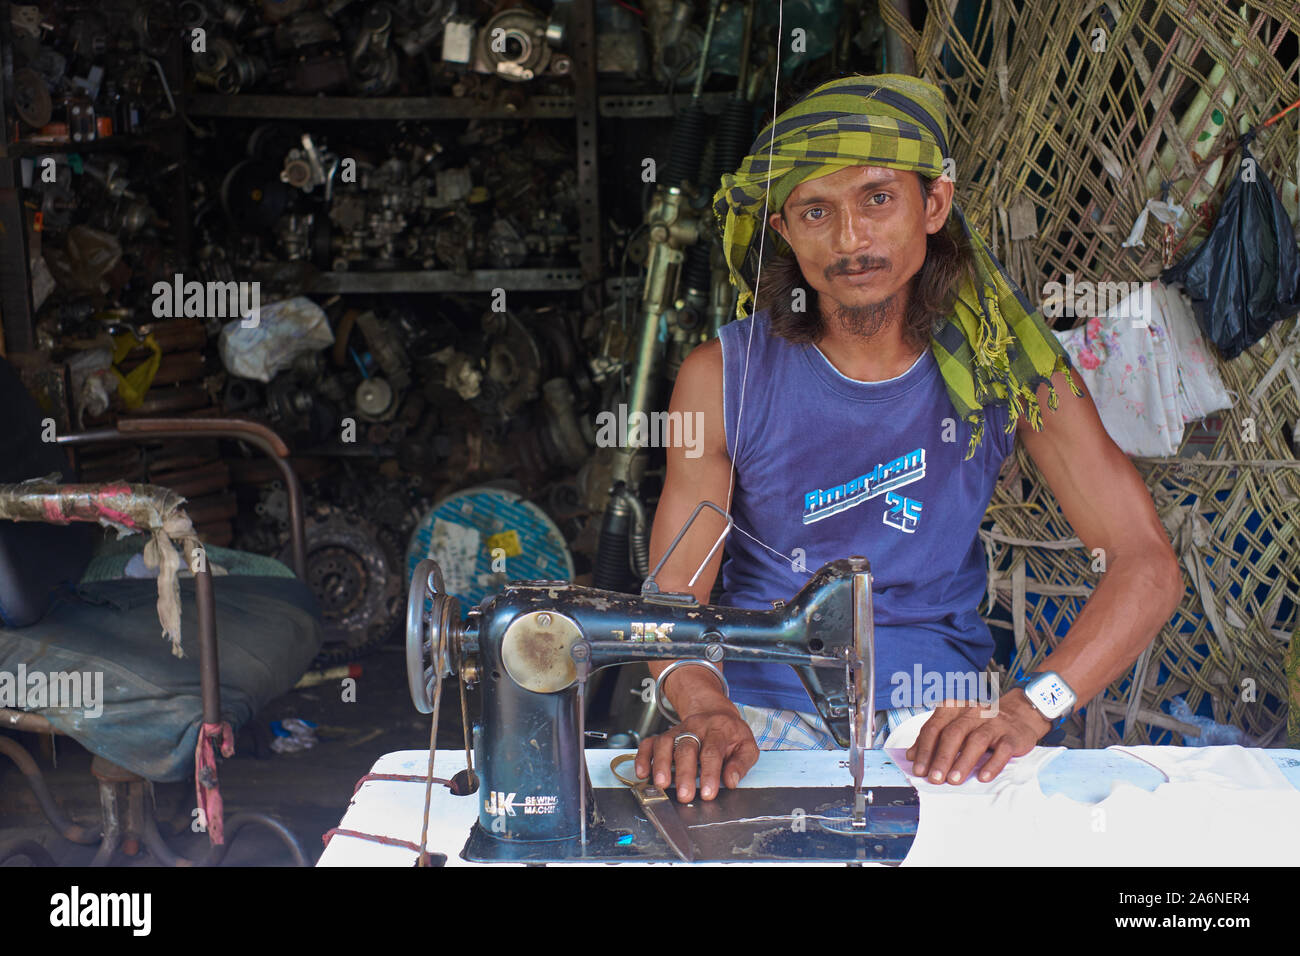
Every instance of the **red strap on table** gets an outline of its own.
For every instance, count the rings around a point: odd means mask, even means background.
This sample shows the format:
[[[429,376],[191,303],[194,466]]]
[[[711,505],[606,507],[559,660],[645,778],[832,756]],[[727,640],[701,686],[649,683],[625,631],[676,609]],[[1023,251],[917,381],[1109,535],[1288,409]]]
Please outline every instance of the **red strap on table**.
[[[343,828],[333,828],[322,835],[323,843],[327,847],[334,835],[341,835],[370,841],[386,845],[398,846],[410,849],[418,853],[421,849],[418,845],[412,842],[385,836],[365,833]]]
[[[354,797],[365,782],[376,780],[427,783],[428,777],[421,775],[389,774],[376,773],[368,773],[357,781],[353,793]],[[450,787],[452,783],[446,779],[434,777],[432,782]]]

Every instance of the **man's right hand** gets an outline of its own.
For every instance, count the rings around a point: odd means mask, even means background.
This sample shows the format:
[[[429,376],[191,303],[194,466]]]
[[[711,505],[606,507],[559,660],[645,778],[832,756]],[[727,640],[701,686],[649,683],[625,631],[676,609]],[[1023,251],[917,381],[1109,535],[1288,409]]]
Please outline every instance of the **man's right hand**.
[[[660,590],[690,592],[701,605],[708,604],[726,551],[716,545],[726,526],[720,515],[705,509],[680,540],[674,541],[701,501],[729,502],[733,468],[725,437],[722,343],[717,337],[694,348],[683,361],[675,379],[668,415],[700,416],[702,447],[689,451],[679,442],[668,442],[664,484],[656,507],[649,552],[651,564],[660,568],[656,578]],[[760,755],[753,734],[715,678],[698,667],[686,667],[670,675],[662,688],[683,720],[669,731],[641,742],[634,766],[639,777],[651,777],[655,785],[669,791],[674,782],[673,743],[679,734],[691,732],[701,740],[701,747],[688,738],[677,745],[675,774],[678,800],[689,801],[696,795],[698,769],[700,794],[705,801],[716,798],[721,783],[734,789]],[[671,664],[668,660],[648,662],[651,675],[657,677]]]
[[[758,760],[759,750],[752,731],[732,702],[719,694],[717,699],[696,710],[667,732],[647,738],[639,746],[634,765],[637,776],[642,779],[653,775],[653,785],[667,791],[674,782],[674,764],[678,801],[685,803],[694,800],[698,768],[700,796],[707,801],[716,798],[720,782],[733,789]],[[685,733],[695,734],[702,743],[698,749],[694,740],[687,739],[673,747],[677,736]]]

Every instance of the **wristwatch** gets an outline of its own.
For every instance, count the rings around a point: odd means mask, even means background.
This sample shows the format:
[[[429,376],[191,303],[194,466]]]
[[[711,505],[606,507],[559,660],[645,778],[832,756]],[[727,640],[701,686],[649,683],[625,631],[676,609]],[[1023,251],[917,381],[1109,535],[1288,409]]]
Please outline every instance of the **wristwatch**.
[[[1062,725],[1072,713],[1076,700],[1074,692],[1059,674],[1053,671],[1046,672],[1032,672],[1014,683],[1013,688],[1023,688],[1027,698],[1035,708],[1051,725],[1049,733]]]

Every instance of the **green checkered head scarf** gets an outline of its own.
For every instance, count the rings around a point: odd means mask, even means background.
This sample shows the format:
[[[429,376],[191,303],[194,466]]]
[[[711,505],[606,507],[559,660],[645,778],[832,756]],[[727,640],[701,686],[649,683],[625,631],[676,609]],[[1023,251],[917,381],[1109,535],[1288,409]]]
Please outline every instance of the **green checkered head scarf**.
[[[910,75],[847,76],[821,85],[763,128],[736,173],[722,176],[722,186],[714,196],[714,210],[723,231],[723,248],[734,284],[739,290],[738,316],[744,317],[755,297],[745,275],[757,265],[769,211],[779,211],[797,184],[855,166],[879,166],[916,172],[927,179],[943,175],[948,152],[945,101],[937,86]],[[1059,407],[1051,376],[1060,370],[1076,397],[1082,394],[1072,377],[1070,360],[1054,334],[978,235],[970,229],[956,201],[951,208],[973,251],[976,277],[963,279],[947,321],[932,336],[931,344],[955,408],[972,429],[966,459],[970,459],[983,436],[986,408],[997,403],[1008,406],[1008,434],[1023,413],[1036,431],[1043,428],[1036,395],[1040,383],[1050,386],[1049,408]],[[773,245],[783,242],[773,231],[769,236]]]

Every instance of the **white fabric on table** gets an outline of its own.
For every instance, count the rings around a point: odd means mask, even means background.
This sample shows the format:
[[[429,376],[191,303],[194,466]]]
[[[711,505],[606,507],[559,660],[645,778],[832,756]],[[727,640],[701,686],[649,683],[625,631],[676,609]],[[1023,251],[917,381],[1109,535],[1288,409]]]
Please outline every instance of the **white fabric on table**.
[[[1037,780],[1039,771],[1066,748],[1039,748],[1012,760],[996,778],[984,784],[973,777],[959,785],[933,784],[914,775],[905,754],[931,715],[922,714],[897,727],[885,747],[921,794],[919,834],[903,865],[1168,865],[1191,866],[1234,865],[1277,865],[1279,860],[1300,859],[1300,794],[1271,761],[1239,746],[1188,748],[1134,746],[1107,748],[1153,765],[1169,780],[1149,792],[1123,780],[1115,782],[1108,797],[1094,804],[1078,802],[1059,792],[1045,797]]]

